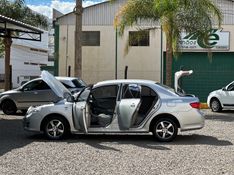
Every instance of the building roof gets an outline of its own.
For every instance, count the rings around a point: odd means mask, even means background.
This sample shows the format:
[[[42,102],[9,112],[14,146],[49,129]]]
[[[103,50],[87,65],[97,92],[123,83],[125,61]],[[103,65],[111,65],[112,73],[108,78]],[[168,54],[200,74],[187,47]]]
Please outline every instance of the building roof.
[[[109,0],[108,0],[95,4],[91,5],[84,8],[82,9],[87,9],[97,6],[101,4],[108,3],[111,1]],[[70,12],[66,14],[60,16],[56,18],[56,20],[60,18],[62,18],[66,16],[74,13],[74,11],[73,11],[71,12]]]
[[[0,29],[7,28],[15,30],[19,30],[28,31],[40,33],[43,33],[43,30],[40,29],[30,25],[24,23],[8,17],[4,16],[0,14]]]
[[[126,2],[128,0],[118,0],[111,2],[108,0],[103,2],[84,8],[83,14],[82,21],[83,26],[113,26],[113,21],[116,15],[116,14],[120,9]],[[223,14],[223,20],[222,25],[233,25],[234,23],[234,17],[233,19],[234,11],[234,0],[221,0],[223,1],[217,0],[211,0],[216,4],[219,6]],[[61,25],[75,25],[75,16],[74,11],[70,13],[66,14],[56,19],[56,24]],[[150,21],[141,21],[140,25],[149,26],[157,26],[160,24],[159,23],[152,21],[148,20]]]

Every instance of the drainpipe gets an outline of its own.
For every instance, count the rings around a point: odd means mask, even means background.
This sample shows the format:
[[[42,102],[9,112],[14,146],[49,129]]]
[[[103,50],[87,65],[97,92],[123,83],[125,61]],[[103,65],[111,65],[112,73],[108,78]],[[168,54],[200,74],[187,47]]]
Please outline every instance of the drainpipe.
[[[164,73],[163,62],[164,64],[163,59],[163,35],[162,24],[161,27],[161,43],[160,47],[161,51],[160,53],[161,61],[161,70],[160,83],[164,84],[163,83],[163,75]]]
[[[117,63],[118,55],[118,31],[117,26],[115,30],[116,35],[115,38],[116,36],[115,41],[115,79],[119,78],[118,77],[117,71],[118,67],[117,65],[118,61]]]

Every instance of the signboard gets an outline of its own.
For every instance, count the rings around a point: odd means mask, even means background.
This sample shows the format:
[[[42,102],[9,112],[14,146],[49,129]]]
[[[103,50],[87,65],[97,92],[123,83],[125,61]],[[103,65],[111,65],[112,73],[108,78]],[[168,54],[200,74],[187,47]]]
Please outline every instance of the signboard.
[[[217,29],[213,29],[209,32],[208,36],[208,40],[204,39],[204,36],[202,36],[196,33],[186,34],[188,33],[182,33],[181,38],[182,36],[182,38],[179,44],[179,48],[183,50],[187,50],[192,51],[190,50],[197,51],[207,51],[207,49],[210,49],[216,51],[228,51],[230,48],[230,32],[225,32],[221,30]]]

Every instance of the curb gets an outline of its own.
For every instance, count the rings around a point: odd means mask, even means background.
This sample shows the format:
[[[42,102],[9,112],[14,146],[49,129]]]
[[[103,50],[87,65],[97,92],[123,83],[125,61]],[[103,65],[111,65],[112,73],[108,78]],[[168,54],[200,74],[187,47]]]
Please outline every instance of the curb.
[[[200,109],[209,109],[208,105],[206,104],[208,103],[200,103]]]

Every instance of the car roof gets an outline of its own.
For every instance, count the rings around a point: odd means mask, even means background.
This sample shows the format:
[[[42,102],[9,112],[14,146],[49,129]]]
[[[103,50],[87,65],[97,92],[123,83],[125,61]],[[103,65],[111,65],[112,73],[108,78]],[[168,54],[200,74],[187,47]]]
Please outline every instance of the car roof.
[[[106,85],[113,84],[128,83],[144,84],[154,84],[157,82],[150,80],[134,79],[120,79],[116,80],[108,80],[96,83],[94,86]]]
[[[71,80],[78,79],[80,78],[72,77],[60,77],[56,76],[55,78],[62,81],[63,80]],[[32,79],[33,81],[36,80],[42,80],[42,78],[40,77],[38,78]]]
[[[56,76],[55,78],[59,80],[71,80],[78,79],[80,78],[74,77],[60,77]]]

